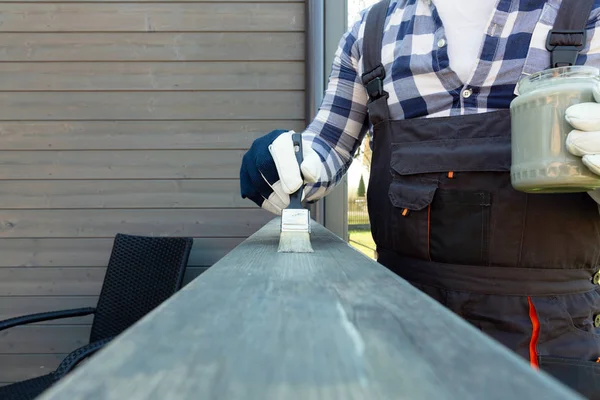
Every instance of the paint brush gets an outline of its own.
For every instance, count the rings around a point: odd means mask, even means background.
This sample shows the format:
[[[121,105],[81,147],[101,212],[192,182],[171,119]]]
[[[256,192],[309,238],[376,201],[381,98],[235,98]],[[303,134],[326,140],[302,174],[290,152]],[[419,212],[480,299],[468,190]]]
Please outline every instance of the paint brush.
[[[310,240],[310,211],[302,207],[301,201],[303,192],[303,184],[295,193],[290,195],[290,203],[288,207],[282,211],[281,220],[281,231],[278,252],[291,253],[312,253],[313,251]],[[302,164],[303,157],[301,133],[293,133],[292,139],[297,162],[299,166]]]

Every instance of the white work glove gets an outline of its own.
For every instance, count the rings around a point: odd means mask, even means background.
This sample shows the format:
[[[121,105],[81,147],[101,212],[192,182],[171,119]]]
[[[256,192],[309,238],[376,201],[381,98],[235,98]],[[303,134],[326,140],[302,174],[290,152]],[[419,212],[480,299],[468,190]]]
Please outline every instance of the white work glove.
[[[241,193],[243,198],[248,198],[264,209],[277,215],[290,204],[289,195],[295,192],[304,184],[317,182],[325,174],[323,164],[318,154],[313,150],[309,141],[303,139],[303,161],[300,169],[296,159],[292,139],[293,131],[274,131],[256,140],[244,156],[240,172]],[[306,189],[301,197],[305,197]]]
[[[583,163],[595,173],[600,175],[600,85],[596,85],[594,92],[594,96],[597,103],[582,103],[571,106],[566,111],[566,120],[574,129],[567,137],[566,145],[569,152],[574,155],[582,157]]]
[[[577,104],[570,107],[566,110],[566,121],[574,128],[567,137],[566,144],[567,150],[574,155],[581,157],[584,164],[594,173],[600,175],[600,83],[594,87],[594,96],[596,103],[590,102]],[[596,201],[600,203],[600,189],[589,193]]]

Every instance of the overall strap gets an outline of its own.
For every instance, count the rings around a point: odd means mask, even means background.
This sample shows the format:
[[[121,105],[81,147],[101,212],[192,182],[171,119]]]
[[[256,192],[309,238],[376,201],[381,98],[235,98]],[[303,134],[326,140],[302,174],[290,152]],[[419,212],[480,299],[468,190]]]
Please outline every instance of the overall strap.
[[[575,65],[578,54],[584,47],[586,43],[586,26],[594,1],[595,0],[563,0],[560,7],[553,29],[549,31],[546,42],[546,49],[551,52],[551,68]]]
[[[388,94],[383,89],[383,81],[386,75],[385,69],[381,61],[382,42],[386,18],[390,3],[390,0],[382,0],[370,9],[366,19],[362,46],[363,58],[363,68],[362,81],[366,88],[369,98],[368,104],[369,114],[373,125],[384,120],[389,119],[389,112],[387,104]]]

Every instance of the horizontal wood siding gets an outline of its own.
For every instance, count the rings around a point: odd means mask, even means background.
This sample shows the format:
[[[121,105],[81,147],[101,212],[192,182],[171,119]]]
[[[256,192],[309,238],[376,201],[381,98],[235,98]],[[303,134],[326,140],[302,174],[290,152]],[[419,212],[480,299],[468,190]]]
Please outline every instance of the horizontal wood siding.
[[[56,369],[62,360],[68,354],[46,353],[40,354],[0,354],[0,380],[4,383],[9,383],[26,379],[32,378],[49,373]]]
[[[264,89],[294,91],[303,90],[303,63],[295,61],[285,62],[259,62],[245,63],[188,61],[190,62],[76,62],[35,63],[21,62],[0,64],[0,74],[7,78],[0,80],[0,90],[11,91],[85,91],[127,90],[144,91],[160,91],[183,90],[210,91],[229,90],[233,86],[240,90],[254,91]],[[56,68],[64,72],[59,75],[55,74]]]
[[[64,4],[49,3],[45,4],[14,4],[7,8],[3,8],[0,17],[0,32],[158,32],[205,32],[238,31],[242,32],[261,31],[304,31],[303,3],[278,3],[272,4],[262,3],[228,4],[204,2],[182,3],[170,3],[150,3],[82,4],[78,3]]]
[[[143,33],[139,32],[126,33],[109,32],[107,33],[33,33],[5,33],[0,36],[0,61],[24,62],[41,61],[152,61],[157,62],[180,61],[236,61],[240,62],[257,61],[303,61],[305,33],[299,32],[229,32],[225,33],[207,32],[190,33],[162,32]]]
[[[101,267],[107,265],[112,245],[112,238],[101,238],[97,236],[93,238],[7,238],[0,239],[0,268],[13,267],[37,267],[44,268],[61,266],[66,267]],[[202,266],[211,265],[236,246],[242,241],[242,237],[221,237],[217,238],[205,237],[195,237],[194,248],[190,256],[189,265],[194,266]]]
[[[196,239],[184,283],[191,281],[273,217],[239,195],[239,168],[244,153],[255,139],[274,129],[303,130],[305,110],[305,2],[301,0],[182,0],[175,2],[163,0],[23,0],[0,3],[0,319],[39,312],[95,306],[116,232],[147,235],[186,235]],[[0,332],[0,385],[33,377],[52,371],[67,353],[87,342],[92,316],[37,323]]]
[[[194,120],[184,121],[180,120],[172,121],[99,121],[1,121],[0,126],[0,150],[120,150],[183,149],[187,150],[216,149],[247,149],[252,141],[270,130],[288,126],[296,130],[302,129],[304,123],[300,120],[203,120],[201,124]]]
[[[61,267],[44,267],[38,268],[34,267],[28,268],[17,267],[0,269],[0,298],[8,298],[12,296],[74,296],[99,295],[106,268],[102,267],[88,267],[84,268],[72,267],[65,268]],[[183,281],[187,283],[204,271],[208,267],[199,267],[189,266]],[[16,309],[14,316],[24,315]]]

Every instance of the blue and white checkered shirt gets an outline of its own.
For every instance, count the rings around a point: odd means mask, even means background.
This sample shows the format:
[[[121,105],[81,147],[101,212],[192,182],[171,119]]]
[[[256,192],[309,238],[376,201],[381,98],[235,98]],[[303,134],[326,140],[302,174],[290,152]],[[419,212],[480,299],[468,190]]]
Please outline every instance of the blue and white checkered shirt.
[[[550,65],[550,53],[544,48],[547,35],[553,24],[562,0],[500,0],[485,31],[482,48],[470,77],[463,83],[456,73],[449,68],[447,46],[438,46],[444,36],[444,29],[434,5],[429,0],[391,0],[383,38],[382,62],[386,69],[384,88],[389,94],[388,102],[391,119],[426,118],[480,113],[508,108],[516,93],[516,84],[520,78],[545,69]],[[309,185],[308,200],[319,198],[329,193],[347,171],[355,151],[370,128],[367,113],[367,95],[360,78],[362,73],[362,40],[367,10],[342,38],[334,60],[328,86],[318,113],[303,134],[325,161],[326,175],[317,183]],[[596,0],[587,25],[587,45],[580,53],[577,64],[600,66],[600,0]]]

